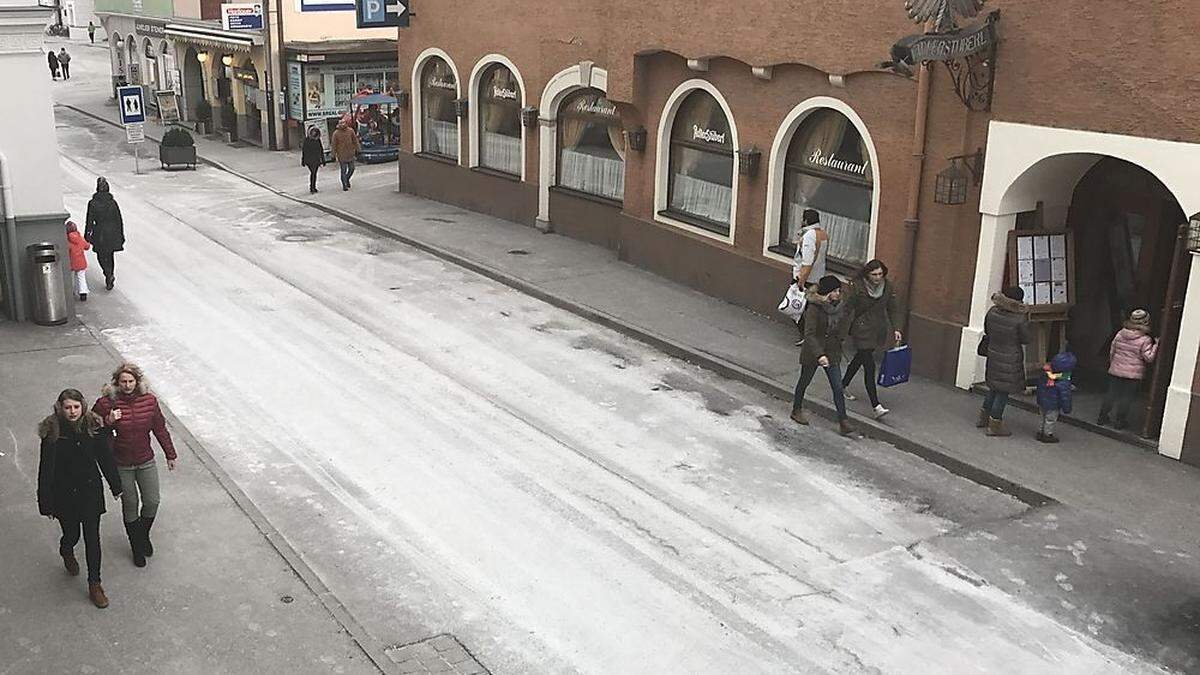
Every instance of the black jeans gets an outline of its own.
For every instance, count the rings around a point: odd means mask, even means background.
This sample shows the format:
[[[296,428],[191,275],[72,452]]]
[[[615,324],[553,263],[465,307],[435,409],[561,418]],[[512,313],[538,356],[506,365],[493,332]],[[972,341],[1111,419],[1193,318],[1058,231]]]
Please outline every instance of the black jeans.
[[[847,420],[847,416],[843,391],[840,368],[837,364],[832,364],[824,369],[830,385],[834,403],[837,410],[839,421]],[[793,409],[801,409],[805,392],[820,366],[812,365],[802,365],[799,377],[794,394]]]
[[[310,174],[310,191],[316,191],[317,187],[317,174],[319,165],[313,165],[308,167]]]
[[[106,281],[114,278],[114,252],[106,250],[95,250],[96,256],[105,277]]]
[[[1102,405],[1099,416],[1102,420],[1107,419],[1113,412],[1113,421],[1117,424],[1123,426],[1128,422],[1129,410],[1136,396],[1141,381],[1109,375],[1107,392]]]
[[[100,583],[101,551],[99,530],[100,522],[100,515],[92,516],[85,516],[80,520],[59,520],[60,525],[63,533],[60,542],[60,554],[67,554],[72,552],[80,538],[81,530],[85,544],[86,563],[89,582]]]
[[[876,364],[874,358],[874,350],[868,349],[862,349],[857,351],[848,365],[842,381],[843,388],[849,386],[860,365],[863,370],[864,384],[872,407],[880,404],[878,396],[876,378]]]
[[[69,74],[69,64],[60,62],[60,65],[63,76],[63,79],[69,79],[70,75]]]

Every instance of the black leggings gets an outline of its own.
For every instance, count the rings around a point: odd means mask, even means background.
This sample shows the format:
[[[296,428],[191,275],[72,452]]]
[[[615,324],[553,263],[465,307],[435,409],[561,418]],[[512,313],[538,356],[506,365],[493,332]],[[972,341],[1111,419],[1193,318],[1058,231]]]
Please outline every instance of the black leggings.
[[[308,167],[310,174],[310,191],[315,191],[317,188],[317,174],[319,165],[312,165]]]
[[[868,349],[859,349],[848,365],[842,381],[843,387],[848,387],[860,366],[863,370],[864,384],[872,406],[878,406],[879,402],[876,381],[876,366],[874,358],[874,350]]]
[[[58,519],[63,533],[60,542],[60,554],[66,555],[72,552],[80,538],[81,529],[85,545],[86,562],[89,582],[100,583],[101,557],[101,551],[99,530],[100,516],[84,516],[79,520],[70,519],[66,520]]]

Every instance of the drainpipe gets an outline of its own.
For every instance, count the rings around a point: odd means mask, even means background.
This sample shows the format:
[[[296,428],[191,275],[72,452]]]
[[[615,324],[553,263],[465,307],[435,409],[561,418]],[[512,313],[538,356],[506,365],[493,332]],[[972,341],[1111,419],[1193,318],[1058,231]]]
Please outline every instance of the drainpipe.
[[[274,61],[272,52],[273,46],[273,41],[270,22],[271,10],[271,0],[266,0],[263,4],[263,21],[264,25],[263,34],[264,38],[265,60],[266,102],[268,110],[268,149],[277,151],[276,132],[276,105],[274,92],[275,80],[273,73]]]
[[[916,260],[916,247],[920,221],[920,199],[926,144],[926,132],[928,117],[928,104],[931,76],[928,63],[923,63],[918,72],[917,94],[908,201],[904,223],[905,235],[905,257],[907,266],[903,301],[904,315],[904,335],[908,334],[909,319],[911,315],[911,302]]]
[[[17,249],[15,211],[13,197],[12,182],[8,159],[4,153],[0,150],[0,207],[3,211],[9,261],[6,266],[9,270],[8,297],[13,317],[18,322],[24,321],[24,312],[18,301],[17,287],[20,273],[19,268],[20,257]]]

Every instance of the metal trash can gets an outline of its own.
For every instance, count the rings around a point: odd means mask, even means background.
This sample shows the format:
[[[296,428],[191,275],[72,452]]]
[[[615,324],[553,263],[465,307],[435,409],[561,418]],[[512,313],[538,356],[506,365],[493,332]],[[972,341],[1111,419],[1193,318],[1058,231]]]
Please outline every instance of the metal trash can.
[[[46,242],[26,246],[31,270],[31,284],[33,303],[31,314],[35,323],[42,325],[58,325],[67,322],[67,305],[65,297],[62,266],[54,244]]]

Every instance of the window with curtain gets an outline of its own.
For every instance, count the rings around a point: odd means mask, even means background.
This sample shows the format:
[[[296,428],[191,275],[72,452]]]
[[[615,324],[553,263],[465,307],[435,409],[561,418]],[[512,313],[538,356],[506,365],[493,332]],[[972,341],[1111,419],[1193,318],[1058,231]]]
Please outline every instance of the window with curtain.
[[[622,124],[616,105],[606,99],[603,92],[593,89],[584,89],[571,95],[561,103],[558,120],[558,186],[616,201],[623,201],[625,174],[624,158],[626,150]]]
[[[457,83],[453,72],[446,61],[440,58],[434,57],[429,59],[422,69],[421,84],[423,152],[437,155],[457,161],[459,150],[458,119],[455,111],[454,102],[457,96]]]
[[[796,235],[800,228],[803,211],[809,207],[819,212],[822,226],[829,235],[827,257],[856,267],[865,262],[868,249],[872,211],[873,179],[869,153],[856,127],[844,114],[832,109],[819,109],[808,115],[796,131],[786,155],[781,216],[779,250],[790,255],[794,252]]]
[[[728,119],[717,99],[706,91],[697,89],[686,96],[676,112],[671,131],[669,154],[667,214],[721,235],[728,235],[730,231],[733,177],[735,168],[734,147]]]
[[[522,151],[521,144],[522,133],[521,124],[521,93],[519,85],[510,69],[498,63],[490,66],[485,70],[480,80],[478,118],[479,162],[481,166],[517,176],[521,174]]]

